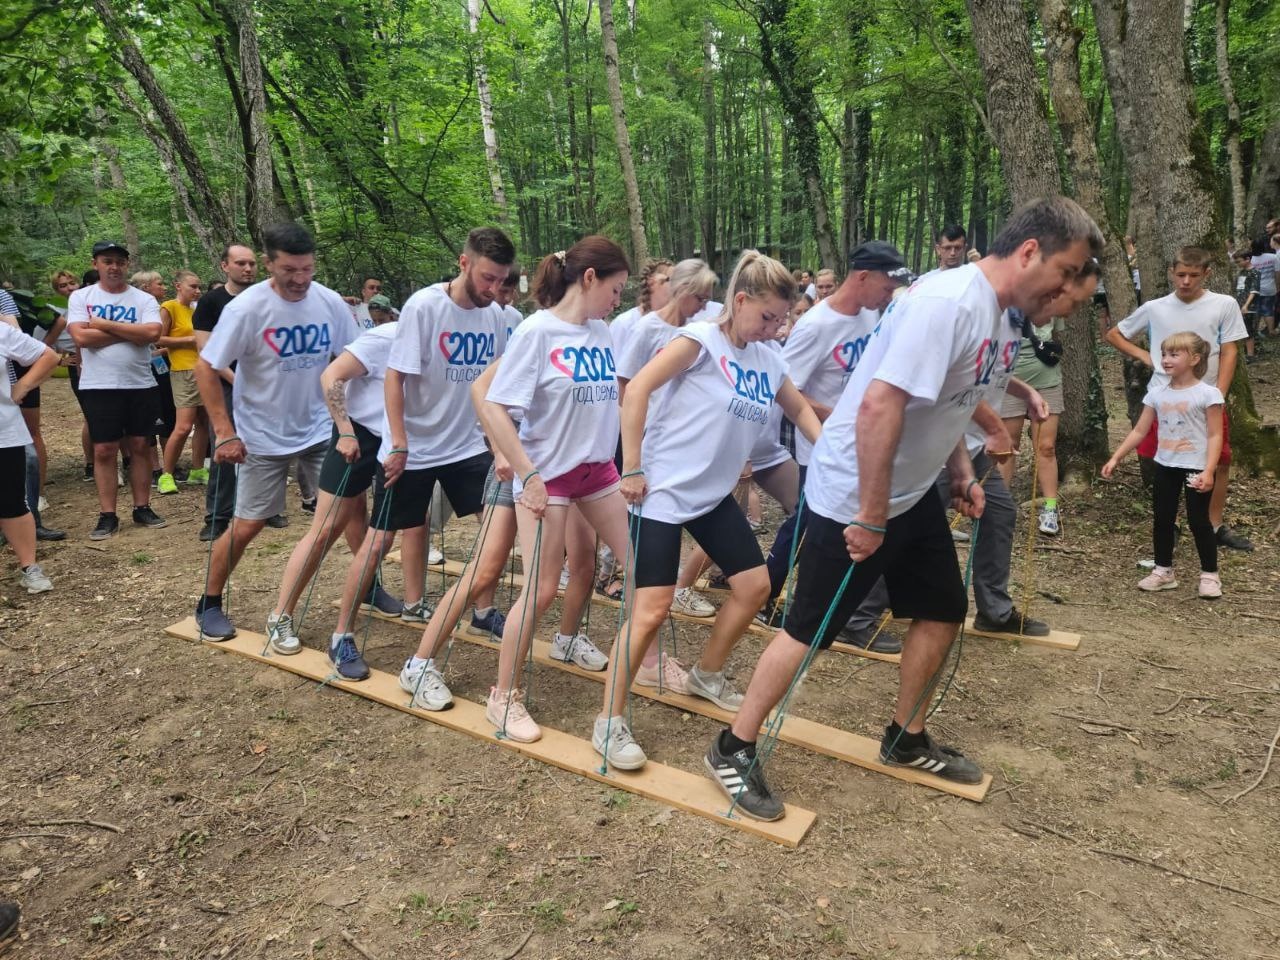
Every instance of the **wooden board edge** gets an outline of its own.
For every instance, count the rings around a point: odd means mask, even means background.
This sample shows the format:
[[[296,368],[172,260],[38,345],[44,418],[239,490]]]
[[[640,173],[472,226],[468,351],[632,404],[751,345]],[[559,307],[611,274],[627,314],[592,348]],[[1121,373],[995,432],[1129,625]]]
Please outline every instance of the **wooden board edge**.
[[[968,617],[965,622],[965,637],[978,637],[1038,646],[1067,651],[1074,651],[1079,649],[1082,639],[1081,635],[1064,631],[1050,630],[1049,636],[1041,637],[1008,634],[977,630],[972,617]],[[894,623],[908,623],[908,621],[895,618]]]
[[[786,816],[769,824],[741,816],[727,817],[728,803],[715,785],[704,776],[651,761],[634,774],[616,771],[600,774],[598,766],[583,761],[587,751],[596,756],[588,742],[551,728],[543,727],[543,738],[532,745],[497,739],[481,732],[482,726],[473,722],[477,711],[483,720],[483,707],[470,701],[458,700],[452,709],[438,713],[410,708],[392,674],[375,670],[367,681],[353,682],[329,679],[328,660],[318,650],[304,649],[300,654],[288,657],[262,655],[266,637],[242,630],[235,638],[221,642],[205,641],[201,644],[303,677],[344,692],[351,693],[449,729],[497,745],[586,778],[651,799],[789,847],[797,848],[817,820],[814,812],[786,803]],[[202,642],[193,616],[164,628],[165,635],[189,642]],[[376,693],[390,685],[400,696],[390,697]]]

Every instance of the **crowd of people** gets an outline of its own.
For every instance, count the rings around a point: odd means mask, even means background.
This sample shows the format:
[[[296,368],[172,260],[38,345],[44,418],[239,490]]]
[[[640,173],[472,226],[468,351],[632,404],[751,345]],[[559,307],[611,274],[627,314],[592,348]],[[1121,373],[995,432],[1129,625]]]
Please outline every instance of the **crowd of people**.
[[[342,537],[352,549],[327,650],[337,675],[356,682],[371,675],[355,633],[362,610],[424,626],[398,681],[416,709],[444,710],[453,702],[439,657],[457,626],[501,641],[485,714],[500,736],[529,743],[542,735],[524,700],[521,668],[540,620],[561,590],[564,595],[550,656],[608,676],[589,739],[609,766],[635,771],[648,759],[626,720],[632,682],[704,698],[736,716],[706,749],[707,774],[752,818],[783,816],[754,748],[761,727],[817,651],[838,642],[901,658],[899,695],[883,734],[880,759],[967,784],[982,780],[979,764],[926,732],[924,710],[969,604],[947,511],[976,520],[970,545],[977,630],[1042,637],[1051,627],[1014,606],[1008,587],[1017,504],[1011,493],[1015,458],[1030,424],[1043,536],[1063,530],[1054,442],[1063,405],[1061,320],[1099,295],[1101,234],[1081,208],[1058,196],[1015,210],[985,253],[972,250],[958,225],[937,231],[937,269],[914,278],[893,244],[872,239],[851,250],[844,270],[794,271],[756,250],[743,251],[724,284],[702,259],[651,261],[639,272],[637,306],[615,317],[633,270],[617,243],[592,235],[539,261],[529,289],[536,307],[526,318],[514,306],[528,283],[510,238],[492,226],[470,231],[454,277],[414,292],[397,311],[373,277],[347,298],[315,281],[315,242],[303,227],[285,222],[266,231],[262,259],[246,244],[227,245],[215,284],[184,270],[171,279],[130,271],[130,252],[119,242],[96,243],[90,273],[51,278],[66,305],[48,327],[36,329],[0,298],[0,354],[10,365],[12,388],[0,404],[0,525],[32,594],[53,588],[36,559],[37,541],[63,538],[38,513],[46,458],[39,423],[39,383],[66,364],[84,419],[84,478],[95,483],[100,511],[90,539],[118,533],[117,496],[127,482],[134,525],[165,527],[151,499],[203,484],[208,567],[194,613],[205,640],[223,642],[238,632],[222,601],[236,564],[263,527],[285,522],[287,480],[294,476],[312,524],[291,552],[265,625],[269,650],[288,657],[302,650],[295,609],[329,549]],[[1181,494],[1200,562],[1199,597],[1221,597],[1217,548],[1253,549],[1223,522],[1231,451],[1224,407],[1243,339],[1248,357],[1275,331],[1275,235],[1240,265],[1236,299],[1205,290],[1211,255],[1185,246],[1171,265],[1172,294],[1148,301],[1105,333],[1113,347],[1154,368],[1142,416],[1102,472],[1133,450],[1154,462],[1154,567],[1139,589],[1173,590],[1174,533]],[[451,512],[480,519],[480,533],[464,571],[433,607],[423,596],[431,525]],[[672,612],[714,618],[705,647],[687,667],[661,646],[660,631]],[[731,651],[755,620],[777,629],[743,691],[725,671]],[[623,603],[622,624],[608,654],[580,629],[593,590]],[[495,587],[517,543],[526,579],[509,611],[498,610]],[[785,517],[768,552],[760,547],[760,491],[776,501]],[[404,595],[392,596],[378,571],[400,532]],[[883,628],[887,609],[911,624],[902,638]],[[697,588],[704,574],[725,591],[718,605]]]

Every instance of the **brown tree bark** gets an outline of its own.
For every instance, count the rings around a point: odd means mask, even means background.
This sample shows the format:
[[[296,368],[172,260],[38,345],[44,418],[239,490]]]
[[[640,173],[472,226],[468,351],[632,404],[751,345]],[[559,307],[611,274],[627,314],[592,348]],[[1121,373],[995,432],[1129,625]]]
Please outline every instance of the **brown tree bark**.
[[[632,153],[619,74],[619,59],[614,25],[612,0],[599,0],[599,13],[606,78],[627,202],[632,246],[633,263],[638,271],[649,258],[642,205]]]
[[[267,105],[253,0],[232,0],[230,7],[237,31],[241,82],[248,123],[248,136],[252,148],[246,152],[245,162],[248,169],[247,226],[254,241],[261,244],[264,231],[277,221],[288,218],[290,213],[277,203],[276,185],[278,180],[275,172],[270,131],[267,116]]]
[[[1279,111],[1258,143],[1256,151],[1256,161],[1251,179],[1247,217],[1248,233],[1251,238],[1259,236],[1264,230],[1269,219],[1280,215],[1280,113]]]
[[[1246,221],[1246,200],[1241,143],[1241,113],[1235,92],[1230,69],[1228,23],[1231,0],[1215,0],[1215,44],[1217,73],[1227,112],[1227,120],[1223,134],[1227,146],[1232,204],[1231,234],[1237,244],[1244,244],[1248,241]]]
[[[140,261],[141,255],[139,233],[133,213],[127,199],[126,182],[119,161],[119,152],[115,145],[102,140],[98,146],[106,159],[112,189],[118,199],[126,247],[134,259]]]
[[[575,224],[583,225],[588,217],[583,204],[576,110],[576,84],[575,73],[572,68],[572,55],[570,25],[571,8],[573,0],[552,0],[560,26],[562,61],[568,129],[567,134],[570,169],[574,186],[572,205]],[[549,107],[553,104],[548,90]]]

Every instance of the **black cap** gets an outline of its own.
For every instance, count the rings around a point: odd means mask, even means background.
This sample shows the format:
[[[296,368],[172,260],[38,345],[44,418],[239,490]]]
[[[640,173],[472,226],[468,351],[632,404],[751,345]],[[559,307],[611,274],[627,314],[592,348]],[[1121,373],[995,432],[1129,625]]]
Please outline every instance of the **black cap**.
[[[92,256],[95,258],[101,254],[114,251],[122,253],[127,259],[131,256],[130,252],[124,244],[114,241],[103,240],[94,244],[92,248]]]
[[[849,255],[849,269],[854,270],[864,270],[882,272],[902,283],[909,283],[912,279],[912,274],[906,266],[901,254],[895,246],[887,241],[871,240],[856,247]]]

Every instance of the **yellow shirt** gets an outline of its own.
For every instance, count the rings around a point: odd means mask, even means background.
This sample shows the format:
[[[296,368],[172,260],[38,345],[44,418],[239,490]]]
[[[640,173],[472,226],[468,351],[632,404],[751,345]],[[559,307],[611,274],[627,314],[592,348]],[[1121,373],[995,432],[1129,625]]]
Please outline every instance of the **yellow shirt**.
[[[169,337],[193,337],[194,330],[192,320],[194,309],[191,305],[184,305],[175,299],[164,302],[161,307],[169,313],[172,320]],[[168,360],[171,370],[194,370],[199,355],[194,348],[169,348]]]

